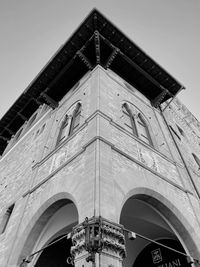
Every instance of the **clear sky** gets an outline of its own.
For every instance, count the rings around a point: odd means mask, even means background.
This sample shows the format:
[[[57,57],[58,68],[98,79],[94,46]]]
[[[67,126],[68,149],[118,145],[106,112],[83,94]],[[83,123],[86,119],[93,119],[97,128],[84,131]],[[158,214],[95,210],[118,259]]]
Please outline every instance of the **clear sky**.
[[[0,119],[56,51],[69,37],[93,8],[95,7],[101,12],[143,50],[187,88],[178,95],[180,99],[196,117],[200,121],[200,93],[199,84],[200,70],[199,66],[200,62],[200,0],[86,0],[0,0],[0,104]]]

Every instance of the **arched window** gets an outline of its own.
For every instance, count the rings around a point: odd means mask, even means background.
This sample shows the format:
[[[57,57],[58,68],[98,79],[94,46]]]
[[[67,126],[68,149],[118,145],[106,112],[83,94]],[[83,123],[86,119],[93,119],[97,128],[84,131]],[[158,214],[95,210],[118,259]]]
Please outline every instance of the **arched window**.
[[[69,135],[71,135],[78,127],[80,123],[81,109],[81,105],[82,104],[78,103],[75,108],[72,114],[71,122],[70,126]]]
[[[127,129],[140,139],[146,143],[150,145],[153,145],[149,131],[146,121],[143,116],[139,111],[137,112],[133,112],[129,105],[126,103],[124,103],[122,108],[124,116],[125,124],[127,127]]]
[[[182,131],[182,127],[181,129],[176,123],[177,129],[178,129],[180,134],[184,137],[185,137],[185,134],[183,130]]]
[[[126,103],[124,103],[123,106],[122,110],[123,110],[125,125],[128,126],[129,131],[130,131],[135,135],[137,135],[137,131],[135,122],[133,114],[131,111],[131,110],[128,104]]]
[[[198,166],[198,170],[200,170],[200,160],[193,152],[192,155],[195,161]]]
[[[14,138],[15,143],[19,138],[23,130],[23,128],[21,128],[16,134]]]
[[[14,204],[10,206],[6,211],[3,217],[2,216],[2,220],[0,226],[0,234],[3,234],[5,232],[7,225],[9,221],[14,208]]]
[[[149,144],[152,145],[152,143],[148,127],[145,120],[141,114],[142,113],[138,113],[136,120],[136,121],[138,136],[140,139]]]
[[[169,127],[172,132],[179,140],[180,142],[181,140],[181,139],[179,135],[178,134],[170,124]]]
[[[36,119],[36,118],[38,114],[39,113],[35,113],[30,119],[28,123],[28,127],[30,127]]]
[[[63,141],[68,135],[69,129],[69,120],[70,120],[68,115],[65,115],[65,117],[61,125],[61,126],[58,139],[57,143],[59,143]]]
[[[78,103],[73,110],[69,111],[70,112],[66,114],[63,121],[62,122],[60,129],[59,135],[58,137],[57,144],[61,143],[62,141],[73,134],[76,130],[80,124],[81,109],[81,105],[82,104]]]

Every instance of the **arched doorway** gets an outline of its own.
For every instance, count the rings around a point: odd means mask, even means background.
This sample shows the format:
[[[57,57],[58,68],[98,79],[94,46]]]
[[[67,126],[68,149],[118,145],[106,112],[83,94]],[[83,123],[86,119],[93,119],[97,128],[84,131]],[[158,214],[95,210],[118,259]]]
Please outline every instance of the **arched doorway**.
[[[70,256],[71,240],[66,238],[49,247],[48,249],[42,249],[61,237],[72,231],[73,227],[78,224],[78,211],[75,204],[69,199],[62,197],[66,194],[59,194],[55,195],[43,204],[41,206],[31,219],[24,232],[21,237],[21,241],[18,242],[17,250],[21,251],[17,261],[19,266],[28,256],[34,254],[34,257],[29,257],[32,259],[28,266],[49,266],[53,267],[62,266],[68,266],[67,264],[65,265],[67,258]],[[49,261],[50,258],[54,260]],[[15,260],[13,257],[13,263]],[[53,258],[50,256],[54,255]],[[38,253],[34,253],[38,251]]]
[[[50,246],[39,253],[35,256],[33,262],[33,266],[38,267],[42,267],[46,266],[51,267],[67,267],[73,265],[68,264],[67,261],[68,257],[70,257],[70,251],[72,243],[71,239],[67,239],[66,235],[72,231],[72,227],[78,223],[78,214],[75,205],[72,203],[67,203],[67,204],[58,209],[52,216],[48,221],[44,227],[34,247],[33,252],[41,249],[45,246],[49,245]]]
[[[146,266],[150,267],[163,266],[161,267],[168,266],[166,267],[190,266],[188,262],[186,257],[180,254],[177,254],[177,252],[153,243],[149,243],[139,254],[136,258],[133,264],[133,267],[137,267]],[[158,242],[166,246],[178,251],[185,252],[182,246],[179,241],[172,239],[159,239]]]
[[[145,196],[139,196],[130,197],[125,203],[121,212],[120,223],[126,228],[134,232],[146,237],[150,239],[161,243],[174,249],[185,253],[184,245],[181,239],[178,234],[170,223],[170,218],[164,217],[162,213],[156,208],[157,202],[153,200],[153,197]],[[127,258],[124,260],[123,265],[125,267],[140,267],[144,266],[155,267],[161,267],[188,266],[192,266],[187,264],[187,258],[176,253],[168,250],[162,247],[142,238],[137,237],[135,240],[126,239]],[[154,203],[155,205],[151,204]]]
[[[42,267],[46,266],[51,267],[72,267],[72,265],[68,263],[67,259],[71,256],[70,253],[70,249],[72,244],[71,239],[63,238],[63,239],[61,238],[65,236],[59,236],[59,237],[55,239],[47,245],[50,245],[44,250],[42,252],[37,260],[36,264],[33,266],[38,267]]]

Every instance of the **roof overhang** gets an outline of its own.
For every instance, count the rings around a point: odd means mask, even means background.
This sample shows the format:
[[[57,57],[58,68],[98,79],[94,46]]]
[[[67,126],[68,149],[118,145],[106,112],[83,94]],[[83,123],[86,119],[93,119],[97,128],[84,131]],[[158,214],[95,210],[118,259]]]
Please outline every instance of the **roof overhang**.
[[[174,97],[184,87],[170,75],[128,38],[97,10],[93,10],[69,39],[52,58],[33,81],[2,118],[0,122],[0,154],[4,151],[8,141],[37,109],[42,103],[46,103],[53,108],[57,107],[58,103],[63,97],[79,80],[84,75],[98,64],[106,69],[109,68],[120,76],[132,85],[149,99],[153,106],[157,107],[162,103],[169,99]]]

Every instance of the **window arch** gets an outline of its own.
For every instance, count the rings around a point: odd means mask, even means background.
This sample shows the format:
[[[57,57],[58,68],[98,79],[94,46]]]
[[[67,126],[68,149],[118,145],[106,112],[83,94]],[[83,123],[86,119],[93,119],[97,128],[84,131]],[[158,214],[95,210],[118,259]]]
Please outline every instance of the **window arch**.
[[[63,121],[62,121],[58,137],[57,142],[57,144],[59,144],[65,139],[73,134],[77,129],[80,124],[81,110],[81,104],[80,102],[76,104],[74,108],[67,113],[64,117]]]
[[[200,170],[200,160],[193,152],[192,155],[195,161],[198,166],[198,170]]]
[[[15,143],[19,138],[23,130],[23,128],[21,128],[16,134],[14,138]]]
[[[180,134],[184,137],[185,137],[185,133],[184,132],[180,126],[176,124],[178,130]]]
[[[80,123],[81,108],[81,104],[79,103],[78,102],[72,114],[70,127],[69,131],[69,135],[71,135],[78,127]]]
[[[30,127],[36,119],[37,115],[38,115],[37,111],[30,119],[28,122],[28,127]]]
[[[181,141],[181,137],[179,135],[171,125],[169,125],[169,127],[172,132],[179,140],[180,141]]]
[[[0,226],[0,234],[3,234],[5,231],[9,221],[14,208],[14,204],[12,204],[6,211],[2,219]]]
[[[133,112],[133,111],[127,103],[124,103],[122,107],[123,112],[124,116],[125,124],[128,128],[130,132],[146,143],[150,145],[153,145],[152,140],[150,135],[148,126],[146,120],[142,114],[138,111]]]

